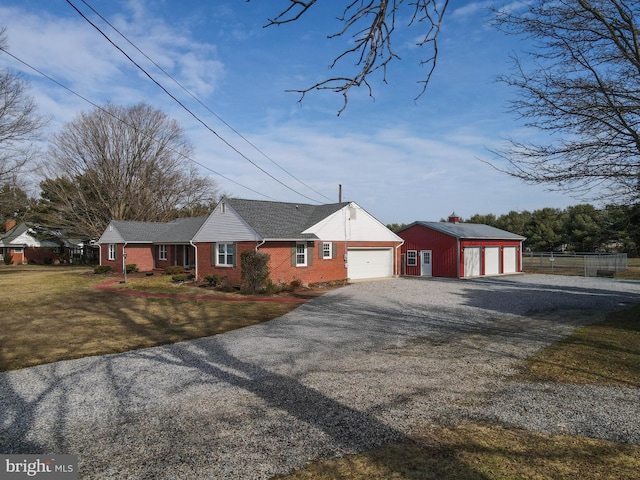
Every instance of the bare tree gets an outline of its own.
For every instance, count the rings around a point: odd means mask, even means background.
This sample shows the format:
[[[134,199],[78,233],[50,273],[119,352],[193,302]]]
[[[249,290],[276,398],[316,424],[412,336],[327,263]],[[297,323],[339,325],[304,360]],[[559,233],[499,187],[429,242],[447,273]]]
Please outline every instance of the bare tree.
[[[33,158],[37,151],[33,143],[37,138],[38,131],[45,125],[46,121],[37,113],[36,106],[32,98],[26,94],[28,85],[19,75],[8,70],[1,70],[0,75],[0,183],[13,182],[22,168],[26,166]],[[0,51],[7,49],[5,31],[3,27],[0,31]]]
[[[198,175],[195,166],[189,160],[192,148],[180,126],[160,111],[144,104],[127,107],[108,104],[87,113],[83,112],[53,137],[43,170],[47,179],[41,183],[42,195],[48,208],[46,224],[92,238],[98,238],[110,220],[165,221],[175,218],[177,211],[189,211],[190,206],[211,202],[217,191],[216,183],[210,178]]]
[[[523,35],[532,40],[534,49],[525,56],[528,61],[514,56],[514,72],[501,80],[516,88],[519,95],[512,103],[512,110],[530,127],[549,134],[552,140],[536,143],[528,143],[510,140],[506,148],[495,153],[508,161],[508,167],[501,170],[528,183],[549,185],[551,189],[570,191],[587,198],[602,199],[612,195],[617,202],[640,200],[640,26],[640,4],[636,1],[612,0],[534,0],[522,11],[497,11],[497,26],[508,34]]]
[[[365,85],[372,96],[372,89],[368,79],[378,70],[382,70],[383,80],[386,84],[386,71],[391,61],[401,59],[392,48],[392,35],[395,29],[396,17],[406,11],[410,26],[419,25],[424,33],[417,45],[421,47],[428,47],[431,51],[420,65],[428,66],[426,76],[420,81],[422,88],[418,97],[424,93],[436,64],[438,49],[437,40],[441,25],[449,0],[414,0],[407,2],[403,0],[350,0],[338,18],[344,27],[327,37],[331,39],[351,34],[353,46],[338,55],[329,66],[333,69],[341,59],[355,58],[356,71],[352,74],[328,78],[304,89],[290,90],[301,94],[300,101],[309,92],[315,90],[330,90],[343,95],[344,103],[338,114],[342,113],[347,105],[350,88]],[[289,0],[288,7],[269,20],[266,26],[278,26],[297,21],[315,5],[318,0]]]

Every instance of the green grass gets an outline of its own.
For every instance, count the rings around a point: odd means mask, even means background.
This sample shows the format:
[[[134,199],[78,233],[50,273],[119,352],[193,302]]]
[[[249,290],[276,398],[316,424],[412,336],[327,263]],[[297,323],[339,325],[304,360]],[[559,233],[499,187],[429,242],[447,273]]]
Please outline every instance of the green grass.
[[[201,301],[134,297],[113,292],[96,290],[94,286],[110,278],[94,274],[87,268],[51,266],[0,266],[0,371],[16,369],[51,362],[87,356],[114,353],[208,336],[259,323],[278,317],[296,308],[298,304],[273,303],[244,301],[232,302]],[[161,277],[156,281],[165,281],[166,285],[157,289],[184,294],[186,289],[169,284],[171,277]],[[187,290],[193,294],[202,294],[202,290],[195,287]],[[136,283],[132,281],[125,286],[133,289]]]

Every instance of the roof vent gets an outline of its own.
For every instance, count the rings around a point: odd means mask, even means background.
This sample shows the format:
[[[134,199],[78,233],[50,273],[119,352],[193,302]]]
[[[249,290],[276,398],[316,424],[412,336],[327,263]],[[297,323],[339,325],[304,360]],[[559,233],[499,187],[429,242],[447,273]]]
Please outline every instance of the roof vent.
[[[453,212],[449,215],[448,220],[448,222],[451,223],[456,223],[456,224],[460,222],[460,217],[454,212]]]

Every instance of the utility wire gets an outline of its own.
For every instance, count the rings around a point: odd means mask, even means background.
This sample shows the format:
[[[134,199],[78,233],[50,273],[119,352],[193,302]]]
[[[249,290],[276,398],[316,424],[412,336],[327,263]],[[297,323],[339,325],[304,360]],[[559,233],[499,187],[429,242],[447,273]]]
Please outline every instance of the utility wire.
[[[118,34],[128,43],[171,80],[188,95],[199,104],[259,153],[292,178],[310,190],[319,195],[332,202],[330,198],[319,192],[295,176],[279,164],[258,147],[227,122],[219,115],[198,98],[180,82],[150,57],[136,45],[125,35],[120,31],[93,7],[86,0],[81,0],[87,7]]]
[[[136,128],[124,120],[116,116],[99,105],[71,89],[55,79],[11,53],[4,48],[0,47],[0,50],[12,58],[33,71],[84,101],[115,119],[131,128]],[[271,200],[277,201],[277,200],[269,196],[251,188],[241,184],[201,163],[186,155],[172,148],[171,149],[172,151],[185,159],[190,161],[208,171],[223,178],[228,181],[254,193]],[[156,141],[152,136],[148,136],[149,139]]]
[[[295,193],[316,203],[322,203],[296,190],[283,182],[258,165],[215,131],[205,122],[201,119],[192,111],[171,93],[150,74],[117,45],[96,25],[81,12],[70,0],[66,0],[69,5],[84,19],[93,27],[111,44],[117,49],[132,63],[169,96],[182,108],[230,148],[265,174],[286,188]]]

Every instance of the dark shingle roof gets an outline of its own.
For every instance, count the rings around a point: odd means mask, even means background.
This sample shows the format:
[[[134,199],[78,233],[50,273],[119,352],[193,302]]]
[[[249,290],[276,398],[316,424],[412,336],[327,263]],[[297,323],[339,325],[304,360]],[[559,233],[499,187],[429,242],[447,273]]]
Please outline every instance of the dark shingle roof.
[[[226,198],[227,203],[264,239],[290,239],[317,238],[312,234],[301,234],[305,230],[348,205],[351,202],[344,202],[332,204],[316,205],[240,199],[234,198]]]
[[[129,242],[154,243],[188,243],[205,221],[207,217],[193,217],[189,218],[180,218],[167,223],[157,222],[122,221],[114,220],[111,222],[120,234],[124,241]]]
[[[414,225],[421,225],[460,239],[489,239],[512,240],[525,240],[525,237],[497,228],[482,224],[462,223],[440,222],[433,222],[417,221],[402,230]]]

